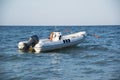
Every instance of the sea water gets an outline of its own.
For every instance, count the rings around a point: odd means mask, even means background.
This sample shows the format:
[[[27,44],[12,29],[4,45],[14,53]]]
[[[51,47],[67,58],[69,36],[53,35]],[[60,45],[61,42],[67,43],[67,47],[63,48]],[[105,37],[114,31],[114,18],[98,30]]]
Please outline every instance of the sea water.
[[[51,26],[0,26],[0,80],[120,80],[120,26],[111,26],[107,25],[109,26],[55,26],[57,27]],[[48,52],[42,52],[37,54],[33,52],[23,52],[19,51],[17,46],[18,42],[28,40],[32,35],[37,34],[40,39],[45,38],[49,38],[50,33],[54,31],[61,31],[62,35],[64,35],[81,31],[85,31],[87,32],[87,36],[85,40],[77,46],[75,47],[71,47],[52,51]]]

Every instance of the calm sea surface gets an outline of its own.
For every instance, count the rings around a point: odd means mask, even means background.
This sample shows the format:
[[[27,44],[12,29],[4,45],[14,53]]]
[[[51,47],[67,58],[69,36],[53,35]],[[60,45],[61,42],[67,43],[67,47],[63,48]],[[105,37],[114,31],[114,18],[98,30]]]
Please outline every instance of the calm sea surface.
[[[120,26],[73,26],[69,27],[65,26],[59,26],[55,27],[53,26],[31,26],[27,27],[23,26],[1,26],[0,29],[0,80],[120,80]],[[87,32],[87,36],[85,40],[81,43],[78,46],[69,48],[61,49],[49,52],[43,52],[38,54],[29,52],[20,52],[17,47],[19,41],[23,41],[29,39],[31,35],[36,34],[41,38],[48,38],[50,34],[53,31],[61,31],[63,35],[67,34],[70,32],[72,33],[80,31],[85,31]],[[96,37],[99,36],[99,38]]]

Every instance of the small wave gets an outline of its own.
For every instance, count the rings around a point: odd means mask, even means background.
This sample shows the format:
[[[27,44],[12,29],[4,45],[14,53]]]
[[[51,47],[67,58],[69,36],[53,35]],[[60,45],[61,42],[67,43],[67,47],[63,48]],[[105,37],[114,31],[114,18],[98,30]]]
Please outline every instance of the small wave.
[[[28,60],[32,59],[32,57],[29,53],[29,56],[26,56],[26,54],[21,55],[13,54],[3,54],[5,55],[0,55],[0,60],[3,61],[19,61],[23,60],[21,61]]]
[[[108,50],[108,48],[103,46],[97,45],[82,45],[84,46],[80,46],[78,47],[82,50],[95,50],[104,51]]]
[[[93,68],[95,69],[89,67],[87,68],[82,68],[84,69],[81,69],[85,71],[82,73],[89,74],[97,74],[95,73],[99,74],[97,73],[103,73],[105,72],[101,69],[97,69]]]
[[[83,56],[80,57],[83,58],[87,59],[90,58],[95,58],[100,55],[97,54],[87,54]]]
[[[103,66],[110,65],[110,61],[106,59],[101,59],[103,60],[97,60],[90,63],[97,66]]]

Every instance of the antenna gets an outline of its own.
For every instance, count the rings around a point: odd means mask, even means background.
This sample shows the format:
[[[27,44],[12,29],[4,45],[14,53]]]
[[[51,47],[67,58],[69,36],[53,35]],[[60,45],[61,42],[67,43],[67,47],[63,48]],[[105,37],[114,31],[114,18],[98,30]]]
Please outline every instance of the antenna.
[[[54,31],[57,31],[56,25],[54,28]]]
[[[70,29],[67,27],[65,31],[69,34],[71,34],[72,33]]]

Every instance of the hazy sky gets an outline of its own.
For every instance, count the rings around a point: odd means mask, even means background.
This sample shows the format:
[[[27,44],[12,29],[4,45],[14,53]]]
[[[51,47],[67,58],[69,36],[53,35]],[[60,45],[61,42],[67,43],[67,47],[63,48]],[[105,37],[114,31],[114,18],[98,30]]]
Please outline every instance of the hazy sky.
[[[120,25],[120,0],[0,0],[0,25]]]

